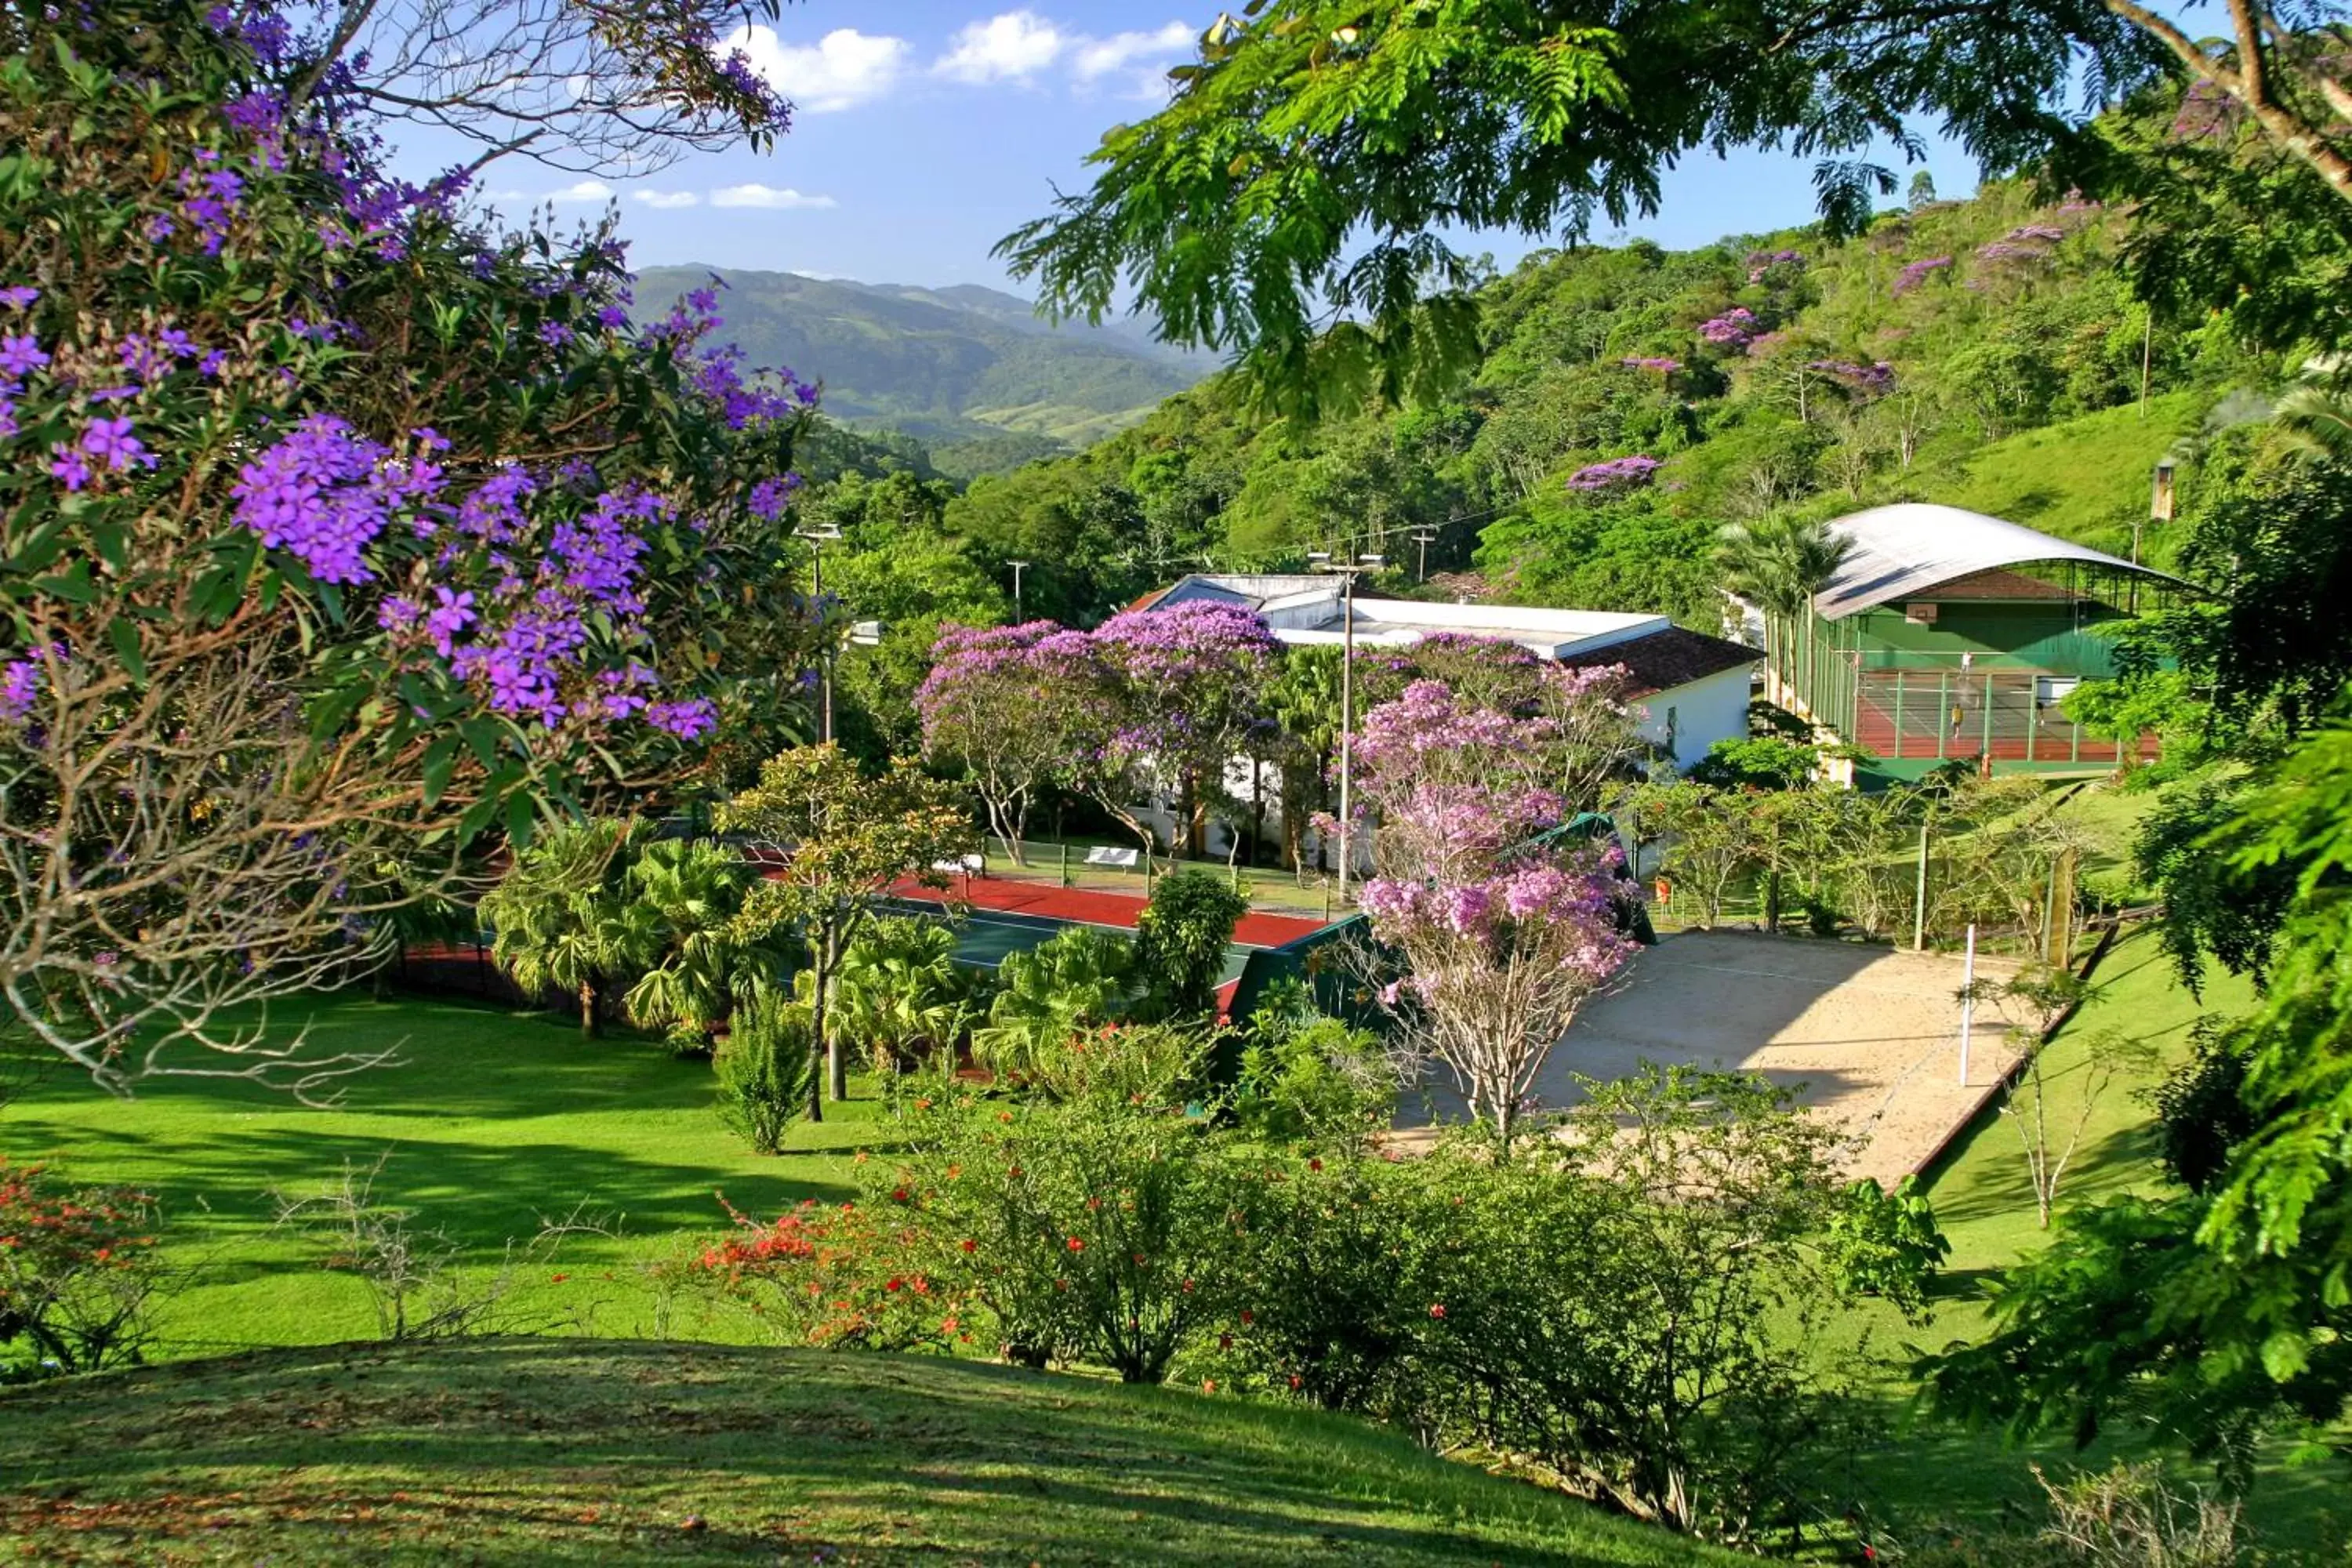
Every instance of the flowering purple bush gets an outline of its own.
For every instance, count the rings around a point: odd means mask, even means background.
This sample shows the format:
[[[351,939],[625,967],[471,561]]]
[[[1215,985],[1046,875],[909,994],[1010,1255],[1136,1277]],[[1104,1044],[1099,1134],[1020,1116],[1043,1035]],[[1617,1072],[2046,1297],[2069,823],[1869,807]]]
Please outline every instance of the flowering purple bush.
[[[1632,489],[1649,483],[1661,465],[1658,459],[1637,454],[1591,465],[1575,471],[1565,482],[1568,489],[1588,493]]]
[[[983,801],[991,824],[1017,864],[1025,862],[1023,837],[1030,807],[1042,788],[1056,778],[1075,776],[1076,715],[1099,710],[1108,675],[1091,638],[1042,619],[1008,627],[944,626],[931,651],[933,667],[914,695],[928,758],[959,764]]]
[[[1361,896],[1378,942],[1402,957],[1403,970],[1380,994],[1400,1023],[1451,1069],[1475,1112],[1492,1126],[1506,1152],[1526,1093],[1580,1003],[1611,976],[1632,951],[1616,922],[1616,850],[1546,847],[1538,840],[1597,795],[1599,780],[1634,753],[1633,713],[1620,699],[1622,669],[1574,670],[1546,667],[1541,710],[1529,718],[1464,704],[1442,683],[1423,680],[1366,716],[1355,743],[1359,791],[1375,827],[1377,871]]]
[[[1748,308],[1735,306],[1723,314],[1702,322],[1697,329],[1698,337],[1709,344],[1731,348],[1742,348],[1755,334],[1759,325],[1758,319]]]
[[[1805,259],[1801,253],[1792,249],[1782,248],[1768,251],[1760,250],[1750,253],[1746,259],[1749,284],[1762,283],[1776,268],[1800,271],[1805,265]]]
[[[1880,395],[1893,389],[1895,379],[1894,368],[1887,362],[1880,361],[1865,366],[1849,362],[1827,360],[1807,362],[1806,368],[1830,377],[1858,396],[1865,398]]]
[[[1948,255],[1914,260],[1900,269],[1892,286],[1892,297],[1899,298],[1916,289],[1937,272],[1953,266],[1953,258]]]
[[[1680,361],[1668,357],[1655,356],[1635,357],[1630,356],[1621,359],[1620,363],[1624,367],[1656,372],[1665,375],[1670,375],[1683,368]]]
[[[608,234],[496,233],[468,205],[463,175],[415,186],[388,175],[379,132],[336,83],[296,103],[307,46],[258,6],[195,14],[163,0],[120,0],[95,30],[72,8],[18,16],[0,88],[0,140],[21,163],[0,195],[8,268],[0,289],[0,781],[13,799],[47,800],[70,829],[19,837],[0,924],[49,934],[7,997],[17,1017],[111,1082],[132,1071],[129,1036],[234,1045],[212,1022],[227,1003],[336,978],[382,954],[384,913],[456,871],[457,851],[488,828],[525,833],[536,815],[590,790],[679,780],[721,735],[763,751],[797,723],[802,699],[773,676],[800,663],[781,502],[811,391],[787,373],[755,375],[713,337],[720,323],[709,290],[641,333],[629,327],[630,279]]]

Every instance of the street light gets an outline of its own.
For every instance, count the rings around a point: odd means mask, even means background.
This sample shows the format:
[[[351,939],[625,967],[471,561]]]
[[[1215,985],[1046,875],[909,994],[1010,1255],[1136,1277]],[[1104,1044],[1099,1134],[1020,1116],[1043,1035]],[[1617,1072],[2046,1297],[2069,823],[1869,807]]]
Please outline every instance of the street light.
[[[838,524],[825,523],[814,528],[795,530],[794,536],[811,542],[813,562],[813,601],[821,624],[824,616],[822,577],[822,548],[824,543],[838,542],[844,537]],[[833,740],[834,710],[831,649],[828,644],[820,653],[821,688],[820,743],[828,743]]]
[[[1339,575],[1343,582],[1342,726],[1340,735],[1340,795],[1339,799],[1340,856],[1339,895],[1343,903],[1347,898],[1351,861],[1351,774],[1353,600],[1356,579],[1362,573],[1384,570],[1385,557],[1378,553],[1352,554],[1341,561],[1326,552],[1313,552],[1307,556],[1312,572]]]
[[[1021,624],[1024,619],[1023,608],[1022,573],[1031,563],[1023,560],[1008,560],[1006,563],[1012,568],[1013,575],[1013,593],[1015,624]]]

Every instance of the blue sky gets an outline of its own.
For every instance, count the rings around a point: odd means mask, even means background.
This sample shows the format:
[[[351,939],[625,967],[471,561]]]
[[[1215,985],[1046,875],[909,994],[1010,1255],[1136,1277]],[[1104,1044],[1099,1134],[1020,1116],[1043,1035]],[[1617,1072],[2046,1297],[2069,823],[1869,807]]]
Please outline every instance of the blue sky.
[[[1165,97],[1164,70],[1187,57],[1211,15],[1161,0],[1088,0],[1009,9],[984,0],[803,0],[744,41],[755,63],[798,108],[795,127],[768,153],[693,154],[644,179],[584,182],[512,159],[491,167],[484,183],[508,214],[554,196],[560,215],[591,216],[617,196],[637,266],[696,262],[904,283],[1008,285],[989,249],[1005,232],[1046,210],[1055,188],[1084,184],[1083,159],[1108,126],[1148,114]],[[1809,164],[1789,157],[1744,153],[1727,162],[1702,155],[1669,175],[1664,211],[1632,229],[1675,247],[1806,219],[1813,209]],[[1967,194],[1974,171],[1957,151],[1940,150],[1927,165],[1946,197]],[[1507,265],[1533,242],[1498,235],[1488,245]]]

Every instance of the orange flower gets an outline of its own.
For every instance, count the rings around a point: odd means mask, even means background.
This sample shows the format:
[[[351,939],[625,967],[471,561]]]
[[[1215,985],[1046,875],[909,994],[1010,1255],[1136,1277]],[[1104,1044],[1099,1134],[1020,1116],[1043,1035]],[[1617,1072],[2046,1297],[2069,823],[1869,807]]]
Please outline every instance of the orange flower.
[[[1081,1238],[1073,1236],[1067,1238],[1067,1249],[1074,1253],[1083,1251],[1085,1244]]]

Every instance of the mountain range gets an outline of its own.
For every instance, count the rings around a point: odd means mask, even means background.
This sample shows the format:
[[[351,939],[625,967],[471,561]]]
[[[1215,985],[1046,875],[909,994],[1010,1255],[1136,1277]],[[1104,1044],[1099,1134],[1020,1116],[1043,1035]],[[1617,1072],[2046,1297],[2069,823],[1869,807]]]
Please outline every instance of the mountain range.
[[[1215,356],[1169,347],[1128,322],[1053,324],[1039,317],[1032,301],[977,284],[931,288],[815,278],[797,273],[673,267],[646,269],[635,285],[638,308],[647,318],[665,312],[676,299],[718,272],[728,285],[720,308],[730,337],[756,365],[782,365],[822,384],[826,414],[852,426],[893,427],[936,447],[971,443],[1037,456],[1081,446],[1134,424],[1167,397],[1192,386],[1216,368]]]

